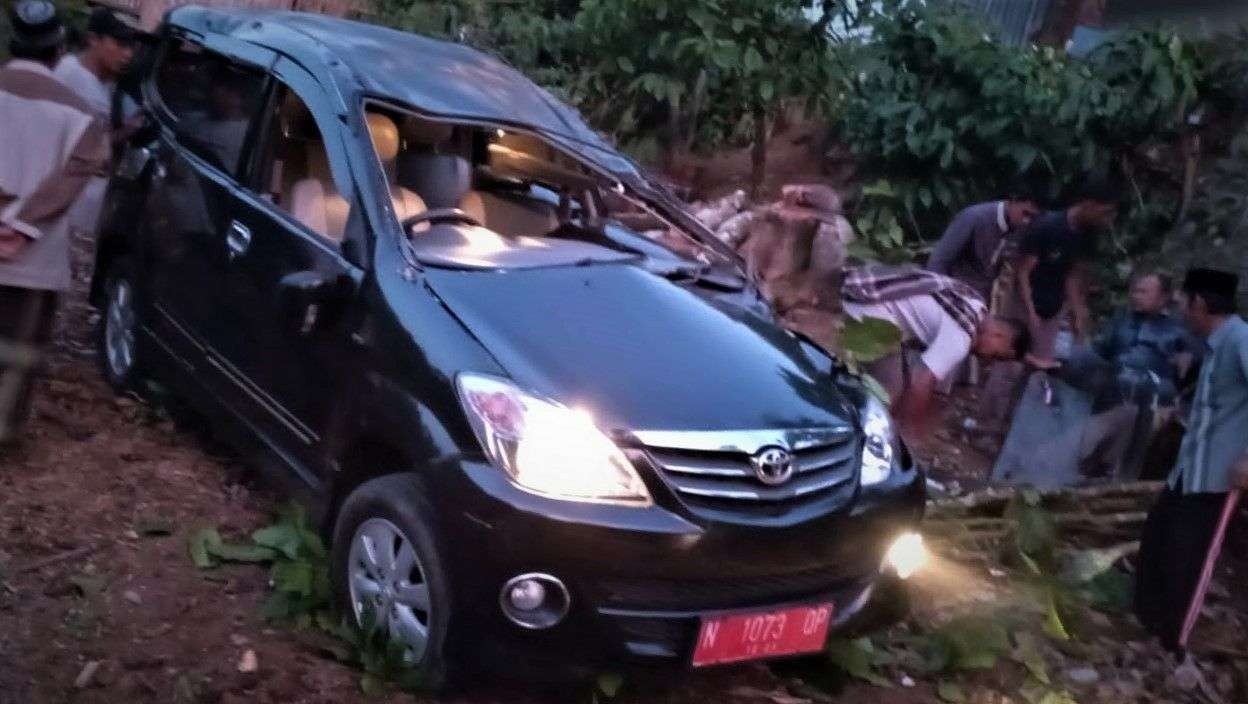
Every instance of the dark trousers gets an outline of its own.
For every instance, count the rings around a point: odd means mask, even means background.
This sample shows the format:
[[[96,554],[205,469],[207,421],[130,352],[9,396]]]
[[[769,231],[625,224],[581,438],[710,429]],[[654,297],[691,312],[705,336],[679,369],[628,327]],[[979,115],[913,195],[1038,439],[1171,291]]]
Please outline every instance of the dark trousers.
[[[0,286],[0,443],[14,439],[16,431],[29,415],[33,377],[40,355],[50,336],[56,308],[57,293],[49,291]]]
[[[1177,653],[1179,635],[1203,568],[1204,562],[1227,495],[1222,493],[1185,494],[1166,488],[1150,512],[1142,534],[1136,582],[1135,611],[1142,625],[1161,640],[1163,646]]]

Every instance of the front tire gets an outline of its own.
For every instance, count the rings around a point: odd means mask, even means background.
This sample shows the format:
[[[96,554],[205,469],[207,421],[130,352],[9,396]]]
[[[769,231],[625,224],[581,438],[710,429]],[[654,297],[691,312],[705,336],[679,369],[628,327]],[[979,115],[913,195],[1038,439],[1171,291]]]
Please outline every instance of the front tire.
[[[366,612],[371,611],[377,628],[385,629],[390,639],[404,647],[404,657],[427,689],[437,689],[445,686],[448,670],[444,652],[451,619],[451,603],[448,580],[435,535],[432,510],[411,474],[394,474],[368,481],[352,492],[344,502],[335,525],[331,557],[332,580],[340,606],[358,627],[363,625]]]
[[[102,371],[109,384],[119,393],[138,390],[142,379],[144,362],[140,339],[142,327],[134,266],[129,258],[120,258],[109,267],[104,286],[104,303],[98,338],[98,350]]]

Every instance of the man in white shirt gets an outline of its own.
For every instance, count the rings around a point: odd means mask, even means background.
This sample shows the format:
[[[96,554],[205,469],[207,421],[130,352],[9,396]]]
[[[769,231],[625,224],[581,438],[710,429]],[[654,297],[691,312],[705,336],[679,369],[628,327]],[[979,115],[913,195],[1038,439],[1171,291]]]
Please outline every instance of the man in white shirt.
[[[117,81],[133,58],[139,34],[139,30],[121,15],[100,6],[92,12],[88,21],[85,48],[77,54],[67,54],[57,64],[53,74],[89,107],[103,125],[113,125],[110,137],[114,145],[118,144],[133,127],[129,119],[123,125],[112,120],[114,96]],[[71,348],[88,349],[91,341],[80,333],[90,328],[84,324],[90,314],[83,282],[94,260],[94,234],[107,187],[106,175],[102,173],[90,180],[70,209],[69,215],[73,244],[71,248],[75,284],[61,302],[68,337],[65,341]]]
[[[112,96],[117,80],[133,58],[138,34],[137,28],[119,14],[102,7],[93,11],[88,22],[86,48],[78,54],[67,54],[58,64],[55,70],[55,76],[87,102],[102,119],[107,120],[111,114]]]
[[[868,266],[848,271],[842,291],[844,313],[855,320],[873,318],[893,323],[901,333],[902,350],[867,364],[867,370],[889,393],[893,413],[904,429],[919,433],[930,419],[930,405],[938,383],[949,377],[971,354],[986,358],[1016,359],[1029,343],[1026,327],[1017,321],[987,315],[984,301],[969,286],[943,276],[909,267]]]

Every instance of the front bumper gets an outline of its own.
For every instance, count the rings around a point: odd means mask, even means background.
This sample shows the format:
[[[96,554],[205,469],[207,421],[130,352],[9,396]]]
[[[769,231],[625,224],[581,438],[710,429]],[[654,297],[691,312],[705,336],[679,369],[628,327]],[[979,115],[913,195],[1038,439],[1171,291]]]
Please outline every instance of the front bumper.
[[[881,573],[882,558],[891,539],[919,522],[925,497],[924,480],[918,471],[897,472],[889,482],[859,494],[847,509],[786,527],[698,522],[656,495],[656,505],[645,509],[557,501],[522,492],[488,463],[463,463],[464,490],[477,495],[448,505],[471,506],[473,510],[444,518],[457,622],[451,627],[460,637],[448,645],[462,660],[526,675],[585,672],[623,663],[683,666],[689,662],[702,616],[732,611],[831,601],[835,604],[833,631],[863,617]],[[526,630],[506,620],[498,605],[500,587],[510,578],[530,571],[554,575],[567,586],[572,601],[566,619],[548,630]]]

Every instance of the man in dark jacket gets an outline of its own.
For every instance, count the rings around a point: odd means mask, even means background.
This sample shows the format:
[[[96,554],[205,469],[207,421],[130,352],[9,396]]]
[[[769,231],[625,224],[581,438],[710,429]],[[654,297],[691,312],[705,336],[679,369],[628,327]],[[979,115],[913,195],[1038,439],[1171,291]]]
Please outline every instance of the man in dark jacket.
[[[1185,374],[1192,361],[1196,343],[1180,321],[1168,313],[1173,286],[1169,276],[1161,272],[1149,270],[1140,272],[1133,277],[1130,292],[1130,308],[1115,316],[1094,344],[1093,349],[1102,358],[1118,367],[1121,390],[1126,397],[1151,402],[1153,395],[1165,406],[1175,397],[1179,379]]]
[[[975,290],[983,300],[990,301],[993,285],[1009,253],[1011,237],[1025,231],[1039,212],[1038,206],[1030,197],[1014,195],[1006,199],[976,204],[965,208],[955,217],[933,249],[926,266],[928,270],[962,281]]]

